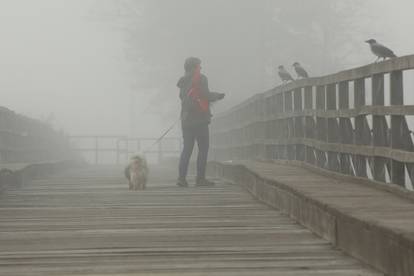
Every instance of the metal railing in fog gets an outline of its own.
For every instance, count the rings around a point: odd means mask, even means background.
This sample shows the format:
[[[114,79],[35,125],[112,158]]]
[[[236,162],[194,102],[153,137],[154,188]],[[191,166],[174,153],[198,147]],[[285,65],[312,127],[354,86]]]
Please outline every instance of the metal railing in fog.
[[[414,148],[407,117],[414,115],[414,105],[404,105],[404,87],[403,74],[413,74],[414,64],[414,55],[410,55],[322,77],[298,80],[288,84],[279,86],[269,91],[254,96],[226,112],[215,117],[212,126],[212,159],[219,160],[256,159],[279,160],[294,160],[332,171],[353,176],[373,179],[377,181],[394,183],[412,190],[414,179]],[[385,106],[387,90],[389,94],[389,105]]]
[[[103,163],[116,164],[127,163],[130,157],[136,154],[142,154],[148,158],[150,156],[154,156],[157,163],[161,163],[166,157],[178,158],[181,151],[181,139],[174,137],[167,137],[158,142],[157,143],[157,138],[131,138],[126,136],[112,135],[80,135],[76,136],[70,136],[71,145],[74,150],[82,154],[86,159],[95,164]]]

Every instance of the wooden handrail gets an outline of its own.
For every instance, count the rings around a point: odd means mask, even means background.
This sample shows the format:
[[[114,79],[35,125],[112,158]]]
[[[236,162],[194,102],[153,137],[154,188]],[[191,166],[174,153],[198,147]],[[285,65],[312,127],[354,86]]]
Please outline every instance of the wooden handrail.
[[[403,72],[414,69],[414,54],[360,67],[325,76],[298,80],[255,95],[232,108],[214,117],[212,125],[212,158],[217,159],[240,159],[259,158],[293,160],[304,162],[337,172],[353,175],[357,177],[371,177],[377,181],[394,183],[411,189],[414,181],[414,146],[406,116],[414,116],[414,105],[404,105],[404,91]],[[390,106],[385,106],[385,74],[389,74],[390,96]],[[372,104],[367,105],[365,100],[366,92],[370,92]],[[367,80],[371,82],[370,91],[365,84]],[[353,83],[353,92],[349,87]],[[350,103],[352,97],[354,102]]]
[[[56,131],[50,126],[45,123],[16,113],[4,107],[0,107],[0,163],[32,163],[47,162],[50,160],[75,159],[74,153],[70,148],[66,136]]]

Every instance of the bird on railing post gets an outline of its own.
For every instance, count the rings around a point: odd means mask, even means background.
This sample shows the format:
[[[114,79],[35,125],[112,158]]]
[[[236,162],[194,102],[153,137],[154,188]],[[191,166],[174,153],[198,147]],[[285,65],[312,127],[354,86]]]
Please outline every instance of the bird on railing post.
[[[370,48],[373,54],[377,56],[377,59],[373,62],[379,62],[377,61],[381,58],[383,58],[384,61],[387,58],[392,58],[397,57],[392,50],[383,45],[379,43],[374,39],[370,39],[364,42],[368,43],[370,46]]]
[[[297,62],[295,62],[294,64],[293,62],[293,66],[297,74],[298,78],[308,78],[309,76],[306,70]]]
[[[285,69],[283,65],[280,65],[278,68],[278,73],[280,77],[283,82],[284,83],[290,81],[294,81],[294,80],[289,72]]]

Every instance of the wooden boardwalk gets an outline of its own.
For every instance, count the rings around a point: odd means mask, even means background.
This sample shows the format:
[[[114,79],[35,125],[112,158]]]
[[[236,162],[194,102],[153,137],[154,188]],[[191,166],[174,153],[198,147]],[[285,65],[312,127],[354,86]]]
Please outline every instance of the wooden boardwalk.
[[[174,172],[153,170],[148,190],[141,192],[129,192],[120,168],[94,167],[62,173],[46,179],[40,179],[22,188],[8,191],[0,195],[0,276],[20,275],[202,275],[254,275],[297,276],[330,275],[348,276],[379,275],[355,260],[332,248],[329,243],[317,237],[284,215],[256,201],[240,187],[219,181],[215,188],[193,188],[184,189],[174,186]]]

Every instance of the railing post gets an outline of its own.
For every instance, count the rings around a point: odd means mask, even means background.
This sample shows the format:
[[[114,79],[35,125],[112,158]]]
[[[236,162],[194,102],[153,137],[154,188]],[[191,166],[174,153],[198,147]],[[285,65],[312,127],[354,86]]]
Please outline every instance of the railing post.
[[[298,141],[295,146],[295,159],[299,161],[304,161],[305,159],[305,148],[303,144],[304,133],[303,128],[303,121],[304,119],[302,115],[300,116],[296,116],[296,114],[294,120],[293,118],[294,130],[294,136],[297,140]],[[294,111],[297,112],[302,112],[303,110],[303,106],[302,89],[298,88],[294,90]]]
[[[294,138],[294,124],[293,119],[294,118],[290,117],[285,119],[287,130],[287,135],[285,143],[287,143],[286,149],[287,153],[287,159],[290,160],[294,160],[295,158],[295,145],[291,143],[290,144],[290,140]],[[292,111],[293,106],[292,95],[292,91],[288,91],[284,92],[284,113],[291,113]]]
[[[327,110],[337,111],[337,107],[336,100],[337,102],[336,89],[336,84],[334,83],[332,84],[328,84],[326,88],[326,98]],[[337,118],[328,118],[328,128],[327,133],[328,143],[338,143],[339,139],[338,132],[338,125]],[[328,151],[328,168],[333,171],[339,171],[339,164],[338,153],[333,151]]]
[[[272,159],[277,160],[275,159],[280,159],[279,150],[279,145],[274,143],[279,141],[277,141],[278,136],[279,120],[278,121],[277,116],[280,112],[280,105],[278,101],[278,96],[277,94],[273,94],[271,98],[272,106],[271,112],[270,113],[272,117],[271,121],[269,124],[270,129],[271,133],[272,145]]]
[[[315,137],[315,121],[313,116],[306,116],[305,121],[305,135],[306,139],[313,140]],[[307,86],[306,88],[305,86],[304,96],[305,100],[304,105],[304,109],[310,111],[314,110],[313,103],[313,97],[314,99],[313,91],[313,87],[311,86]],[[314,148],[310,146],[306,146],[306,153],[305,151],[306,156],[305,158],[306,162],[314,165],[316,160],[314,152]]]
[[[391,148],[396,149],[408,150],[412,150],[412,141],[410,133],[404,116],[398,115],[391,115],[391,135],[390,140],[391,144]],[[395,71],[390,74],[390,105],[404,105],[403,80],[403,75],[402,71]],[[391,182],[399,185],[405,187],[405,164],[401,162],[395,160],[391,160]]]
[[[256,119],[258,126],[259,130],[259,134],[260,144],[258,145],[259,157],[259,158],[264,159],[267,157],[267,149],[265,144],[264,143],[266,136],[266,121],[267,123],[265,116],[265,103],[264,98],[261,96],[256,99]]]
[[[275,112],[276,105],[274,103],[274,96],[272,95],[273,96],[268,96],[265,98],[263,98],[263,105],[265,106],[264,111],[263,118],[264,122],[265,134],[265,159],[270,160],[274,159],[275,151],[275,146],[273,143],[269,143],[270,140],[274,138],[274,132],[275,126],[273,118],[273,112]]]
[[[388,147],[388,128],[385,116],[379,115],[373,115],[373,122],[372,126],[373,138],[373,147]],[[384,74],[376,74],[372,76],[372,102],[373,106],[384,106]],[[385,171],[385,166],[389,164],[386,158],[376,156],[372,158],[373,166],[372,164],[373,172],[373,176],[376,181],[386,182]]]
[[[247,136],[246,143],[240,142],[242,143],[238,143],[238,147],[239,155],[236,155],[236,158],[243,159],[254,156],[254,135],[252,135],[254,132],[254,126],[252,122],[253,121],[252,114],[252,107],[250,102],[244,109],[244,113],[246,120],[248,123],[245,125],[243,125],[242,130],[246,131],[247,132]],[[234,136],[235,141],[239,140],[238,139],[237,135],[234,135]]]
[[[285,137],[284,132],[285,134],[285,126],[286,120],[280,118],[279,116],[283,114],[284,112],[284,96],[282,93],[278,93],[275,97],[276,105],[276,110],[275,114],[277,119],[276,118],[275,139],[276,137],[278,143],[277,148],[276,158],[279,159],[287,159],[285,147],[281,142],[284,141]]]
[[[350,117],[346,117],[342,118],[340,116],[339,121],[339,139],[342,144],[353,144],[353,130]],[[349,110],[349,85],[348,81],[344,81],[339,83],[338,93],[339,101],[339,110]],[[340,171],[345,174],[349,174],[354,175],[351,164],[350,155],[346,153],[339,153],[340,167]]]
[[[326,119],[322,117],[317,116],[316,123],[317,133],[317,137],[319,141],[323,142],[327,142],[327,130]],[[326,103],[325,86],[317,86],[316,95],[316,108],[317,112],[324,112],[326,108]],[[317,148],[316,153],[317,161],[317,165],[322,168],[326,168],[326,153],[323,151]]]
[[[367,120],[366,115],[358,115],[355,119],[355,123],[354,144],[359,145],[371,145],[371,134]],[[365,79],[361,78],[354,81],[354,108],[359,111],[365,104]],[[356,176],[363,177],[367,178],[367,158],[362,155],[353,155],[353,162]]]

